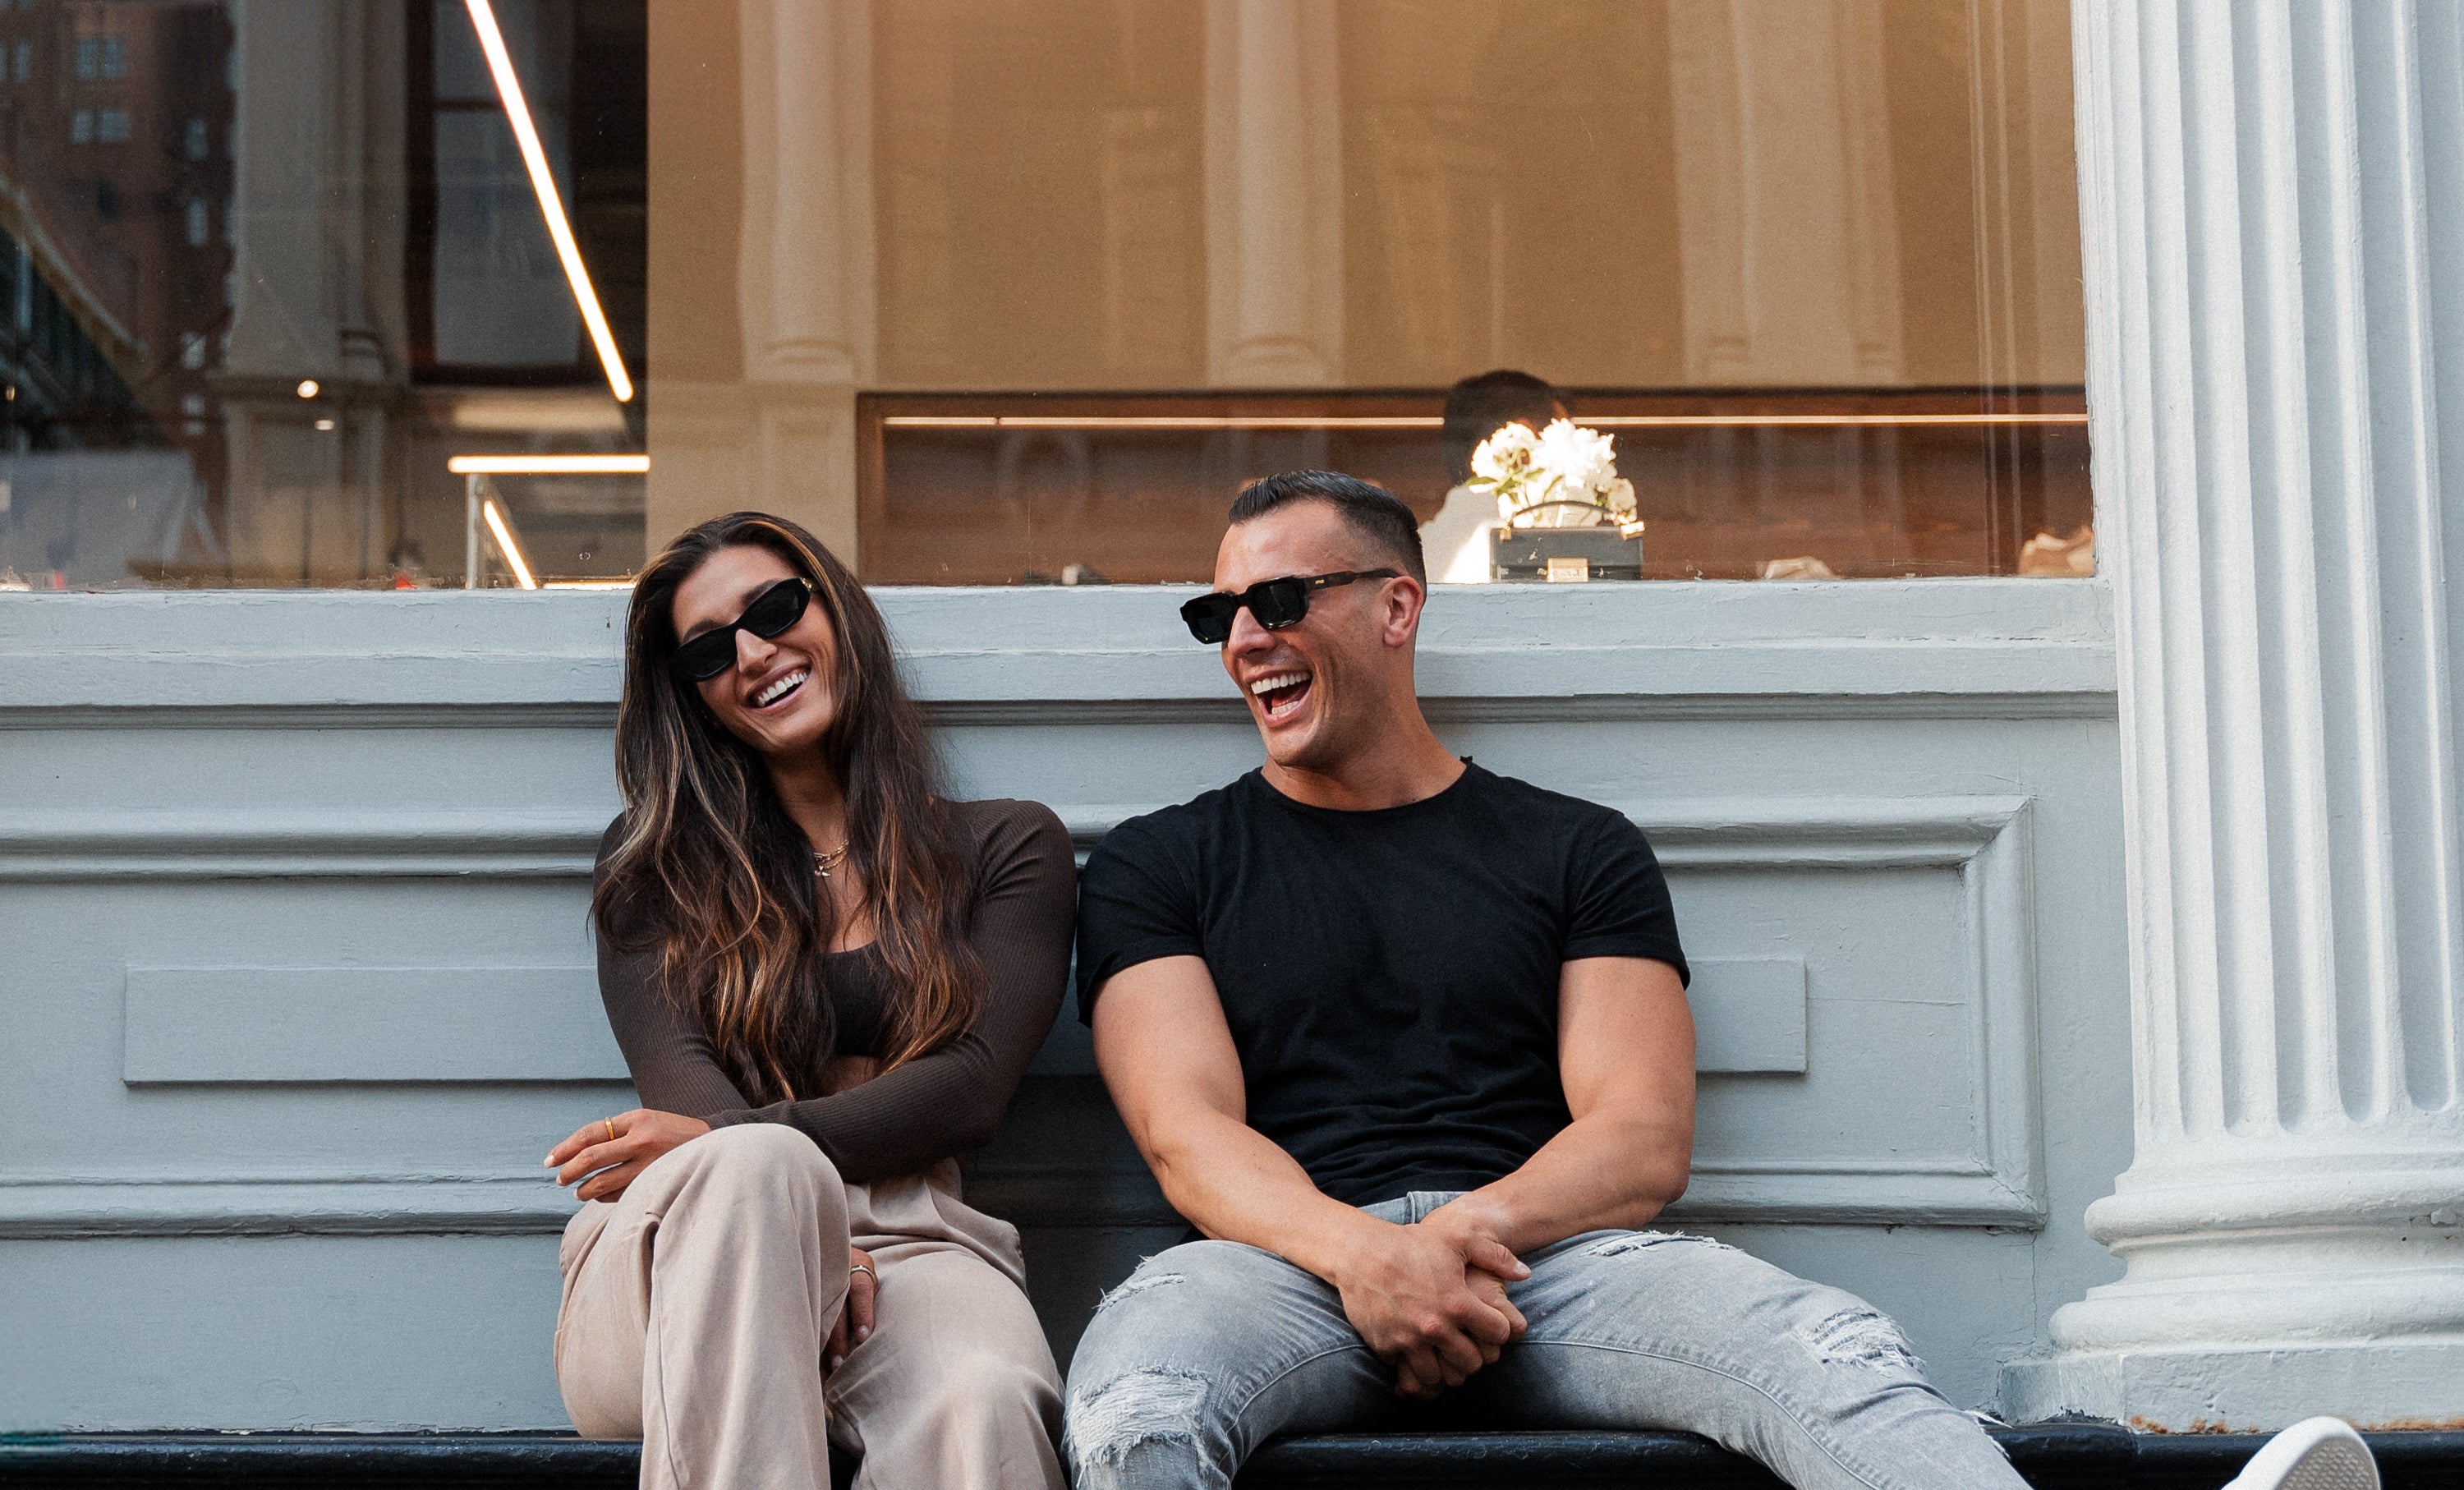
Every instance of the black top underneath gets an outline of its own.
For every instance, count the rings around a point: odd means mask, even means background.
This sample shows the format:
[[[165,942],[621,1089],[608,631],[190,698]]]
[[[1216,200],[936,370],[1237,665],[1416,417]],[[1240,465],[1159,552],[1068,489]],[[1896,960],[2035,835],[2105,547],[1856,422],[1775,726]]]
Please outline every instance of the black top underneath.
[[[1419,1191],[1473,1189],[1514,1171],[1570,1122],[1555,1056],[1561,964],[1606,954],[1659,959],[1686,974],[1665,882],[1642,833],[1615,811],[1467,765],[1463,777],[1436,797],[1397,808],[1354,813],[1311,807],[1284,797],[1255,772],[1190,802],[1121,823],[1094,851],[1082,877],[1078,954],[1081,1018],[1089,1019],[1105,979],[1140,962],[1184,953],[1205,958],[1244,1071],[1248,1124],[1289,1152],[1326,1194],[1363,1205]]]

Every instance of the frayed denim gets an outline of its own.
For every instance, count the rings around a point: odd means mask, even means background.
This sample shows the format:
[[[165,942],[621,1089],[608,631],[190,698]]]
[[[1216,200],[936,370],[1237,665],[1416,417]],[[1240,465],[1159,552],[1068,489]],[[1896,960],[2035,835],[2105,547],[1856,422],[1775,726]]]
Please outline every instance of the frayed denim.
[[[1896,1325],[1844,1291],[1806,1282],[1721,1242],[1674,1231],[1589,1232],[1527,1257],[1533,1275],[1508,1290],[1530,1328],[1501,1359],[1440,1400],[1437,1415],[1510,1428],[1672,1429],[1695,1432],[1763,1462],[1799,1490],[2016,1490],[2024,1484],[1982,1428],[1934,1391]],[[1261,1248],[1209,1239],[1177,1246],[1149,1260],[1101,1304],[1075,1353],[1067,1392],[1065,1448],[1078,1490],[1223,1490],[1251,1451],[1275,1435],[1394,1426],[1406,1412],[1394,1394],[1394,1376],[1351,1328],[1334,1288]],[[1390,1221],[1416,1222],[1454,1195],[1424,1192],[1368,1209]]]

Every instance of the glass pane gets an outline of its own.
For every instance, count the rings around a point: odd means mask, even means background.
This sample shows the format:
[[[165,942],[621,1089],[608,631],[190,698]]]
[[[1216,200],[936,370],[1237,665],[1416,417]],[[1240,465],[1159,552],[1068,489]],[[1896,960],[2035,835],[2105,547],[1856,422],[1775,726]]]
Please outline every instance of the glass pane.
[[[643,559],[645,449],[639,391],[644,345],[647,94],[645,6],[638,0],[376,0],[357,6],[272,7],[251,0],[0,0],[0,164],[17,190],[0,195],[0,585],[63,589],[135,584],[407,586],[620,579]],[[629,456],[630,471],[469,475],[448,469],[456,457]],[[507,95],[480,42],[482,19],[498,33],[544,172],[528,169]],[[585,331],[584,301],[603,307],[612,360]],[[571,225],[571,265],[548,231],[551,205]]]
[[[984,0],[882,0],[871,58],[881,386],[860,402],[857,544],[867,577],[894,583],[1206,578],[1226,497],[1243,478],[1327,464],[1384,482],[1422,514],[1433,574],[1487,581],[1498,494],[1470,489],[1473,447],[1504,422],[1571,417],[1609,436],[1642,526],[1631,572],[1646,579],[2092,573],[2066,14],[2058,0],[1806,0],[1806,4],[1358,0],[1339,6],[1060,4],[1026,13]]]
[[[744,506],[798,517],[881,583],[1203,579],[1228,496],[1248,477],[1321,463],[1384,481],[1420,514],[1441,576],[1490,579],[1503,552],[1573,541],[1498,525],[1595,517],[1619,533],[1595,560],[1599,579],[2092,573],[2066,4],[2059,0],[875,0],[864,7],[762,0],[396,0],[274,12],[251,0],[0,0],[0,583],[456,585],[618,581],[689,522]],[[1511,420],[1543,427],[1561,414],[1605,436],[1633,502],[1544,513],[1474,478],[1473,451]]]

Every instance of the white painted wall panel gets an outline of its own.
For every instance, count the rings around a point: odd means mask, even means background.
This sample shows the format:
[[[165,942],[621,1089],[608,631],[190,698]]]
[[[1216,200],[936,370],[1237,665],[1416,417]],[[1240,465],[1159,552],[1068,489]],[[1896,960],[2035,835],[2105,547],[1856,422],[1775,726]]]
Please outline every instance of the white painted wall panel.
[[[550,1426],[563,1421],[548,1364],[555,1233],[571,1208],[538,1167],[553,1140],[631,1101],[588,983],[587,865],[615,802],[608,749],[621,595],[0,595],[0,1427]],[[1669,866],[1704,1026],[1700,1165],[1680,1216],[1893,1310],[1955,1398],[1986,1401],[2000,1361],[2040,1347],[2048,1312],[2115,1271],[2078,1219],[2127,1158],[2128,1092],[2110,641],[2099,585],[1990,581],[1814,585],[1692,584],[1441,591],[1433,606],[1421,681],[1441,735],[1492,768],[1616,805],[1644,826]],[[1216,785],[1257,763],[1257,740],[1212,655],[1178,634],[1168,593],[1128,590],[882,592],[962,788],[1052,803],[1086,845],[1118,819]],[[1064,1357],[1100,1289],[1179,1231],[1108,1110],[1083,1030],[1061,1021],[998,1140],[969,1164],[970,1197],[1023,1224],[1038,1304]]]
[[[626,1082],[627,1068],[605,1019],[593,966],[378,967],[348,966],[130,967],[126,970],[123,1077],[125,1084],[484,1083]]]

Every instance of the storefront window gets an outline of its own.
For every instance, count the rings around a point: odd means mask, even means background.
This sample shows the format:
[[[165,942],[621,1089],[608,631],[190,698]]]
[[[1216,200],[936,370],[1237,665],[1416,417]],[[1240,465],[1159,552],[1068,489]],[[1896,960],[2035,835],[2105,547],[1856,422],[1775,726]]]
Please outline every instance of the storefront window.
[[[798,517],[883,584],[1201,581],[1230,492],[1252,475],[1321,465],[1381,480],[1421,514],[1442,577],[1491,580],[1499,505],[1468,462],[1501,424],[1566,418],[1607,438],[1632,510],[1603,513],[1581,574],[1546,560],[1508,577],[1640,579],[2092,574],[2067,5],[2055,0],[392,0],[299,10],[253,0],[0,0],[0,355],[9,393],[0,456],[0,583],[405,586],[619,581],[682,526],[742,506]]]
[[[392,0],[299,6],[245,0],[0,0],[0,584],[51,590],[139,584],[401,586],[516,582],[517,558],[538,581],[619,577],[643,559],[643,475],[631,471],[459,474],[455,457],[644,457],[639,398],[621,403],[583,326],[579,281],[568,274],[481,41],[482,13],[503,43],[557,202],[628,379],[642,374],[647,117],[644,7],[600,0]]]

